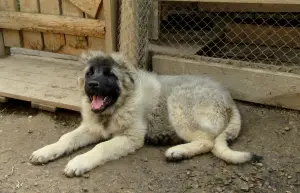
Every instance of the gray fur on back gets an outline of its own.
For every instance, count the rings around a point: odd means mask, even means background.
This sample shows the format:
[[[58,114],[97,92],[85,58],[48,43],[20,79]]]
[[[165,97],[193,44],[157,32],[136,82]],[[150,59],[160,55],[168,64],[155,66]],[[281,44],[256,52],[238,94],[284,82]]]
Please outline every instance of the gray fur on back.
[[[215,105],[219,110],[221,114],[228,115],[233,102],[229,93],[221,84],[215,81],[211,78],[207,76],[178,75],[178,76],[158,75],[157,78],[161,85],[160,96],[158,104],[153,108],[147,119],[148,125],[148,130],[146,138],[146,142],[153,144],[177,144],[183,142],[177,135],[169,119],[169,114],[167,105],[168,101],[168,97],[173,96],[178,97],[178,103],[184,104],[185,108],[186,117],[191,117],[190,121],[194,122],[194,117],[198,115],[193,115],[193,108],[196,104],[205,106],[208,105]],[[196,122],[194,127],[198,127]],[[225,119],[228,120],[227,116]]]

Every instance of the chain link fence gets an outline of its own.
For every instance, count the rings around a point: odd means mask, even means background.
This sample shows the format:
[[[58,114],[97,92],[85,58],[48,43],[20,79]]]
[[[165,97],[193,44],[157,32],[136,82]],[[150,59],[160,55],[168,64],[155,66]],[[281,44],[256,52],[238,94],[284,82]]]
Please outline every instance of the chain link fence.
[[[266,69],[300,74],[300,9],[294,6],[282,5],[262,5],[246,4],[242,5],[233,3],[231,4],[225,4],[190,2],[161,1],[141,0],[122,0],[120,5],[121,9],[120,38],[120,50],[124,52],[136,61],[139,67],[145,67],[147,64],[149,50],[155,53],[165,54],[198,60],[204,60],[229,64],[244,67],[261,68]]]

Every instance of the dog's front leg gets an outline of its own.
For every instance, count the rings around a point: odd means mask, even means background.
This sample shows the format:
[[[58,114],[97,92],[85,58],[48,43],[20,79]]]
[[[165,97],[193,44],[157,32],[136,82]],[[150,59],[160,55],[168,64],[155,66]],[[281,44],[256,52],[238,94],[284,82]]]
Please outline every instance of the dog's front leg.
[[[33,152],[30,158],[30,162],[34,164],[42,164],[58,158],[65,154],[69,153],[79,148],[98,141],[100,138],[100,136],[90,132],[87,127],[83,124],[76,129],[70,132],[65,134],[55,143],[46,146]]]
[[[122,135],[124,136],[117,136],[108,141],[100,143],[87,153],[78,156],[71,160],[66,166],[64,171],[65,175],[70,177],[75,176],[79,176],[106,162],[119,159],[121,157],[125,156],[130,153],[132,153],[136,150],[142,147],[144,143],[143,136],[139,137],[131,137]]]

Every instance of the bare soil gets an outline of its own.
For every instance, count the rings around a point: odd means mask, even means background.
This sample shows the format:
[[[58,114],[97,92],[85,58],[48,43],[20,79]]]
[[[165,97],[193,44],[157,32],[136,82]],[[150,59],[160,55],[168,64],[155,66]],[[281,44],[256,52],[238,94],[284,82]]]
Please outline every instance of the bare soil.
[[[88,151],[91,146],[43,166],[34,166],[28,162],[30,154],[35,150],[43,146],[56,141],[63,134],[70,131],[78,126],[80,119],[79,114],[72,112],[64,112],[50,113],[31,109],[28,104],[12,101],[5,104],[0,105],[0,193],[79,193],[83,192],[98,193],[134,193],[138,192],[145,193],[161,193],[166,192],[175,193],[228,192],[248,192],[265,193],[269,192],[290,193],[300,193],[300,112],[238,102],[243,119],[243,127],[241,135],[232,146],[233,149],[253,151],[265,157],[262,163],[238,165],[232,165],[228,164],[209,153],[195,158],[178,163],[166,163],[164,153],[167,147],[158,147],[146,146],[135,153],[124,158],[106,164],[95,169],[84,177],[78,178],[68,178],[63,175],[62,171],[69,160],[80,153]]]

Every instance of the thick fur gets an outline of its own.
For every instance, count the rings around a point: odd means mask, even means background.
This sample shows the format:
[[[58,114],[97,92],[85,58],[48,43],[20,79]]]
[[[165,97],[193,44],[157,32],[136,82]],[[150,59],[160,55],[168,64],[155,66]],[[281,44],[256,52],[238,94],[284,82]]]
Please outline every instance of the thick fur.
[[[85,79],[79,77],[79,85],[82,91],[82,123],[77,129],[62,136],[56,143],[48,145],[34,152],[30,159],[32,163],[37,164],[46,163],[68,153],[92,143],[98,143],[93,149],[70,160],[63,172],[68,176],[79,176],[108,161],[115,160],[134,152],[143,146],[145,140],[150,143],[161,143],[178,144],[165,151],[166,160],[175,161],[190,158],[197,155],[210,152],[227,162],[236,164],[261,159],[261,157],[249,152],[232,151],[227,144],[227,140],[233,140],[238,137],[241,127],[241,118],[238,110],[228,91],[220,84],[206,76],[192,76],[188,75],[176,76],[161,76],[134,68],[119,54],[114,53],[109,55],[101,52],[89,52],[82,56],[82,62],[87,65],[90,60],[97,58],[111,58],[117,64],[111,67],[118,78],[121,93],[116,103],[101,113],[92,112],[89,98],[85,95],[83,87]]]

